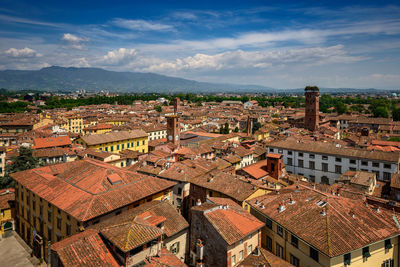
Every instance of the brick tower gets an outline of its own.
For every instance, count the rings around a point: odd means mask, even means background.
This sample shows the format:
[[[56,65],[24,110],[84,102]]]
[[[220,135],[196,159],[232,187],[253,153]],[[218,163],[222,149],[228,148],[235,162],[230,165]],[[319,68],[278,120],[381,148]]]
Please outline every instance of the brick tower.
[[[179,147],[180,143],[180,134],[179,119],[178,110],[180,102],[179,98],[175,98],[174,101],[174,113],[171,115],[166,116],[167,120],[167,137],[169,142],[171,142]]]
[[[305,89],[305,101],[306,105],[305,112],[304,127],[310,131],[314,131],[318,129],[319,125],[319,88],[315,86],[307,86]]]

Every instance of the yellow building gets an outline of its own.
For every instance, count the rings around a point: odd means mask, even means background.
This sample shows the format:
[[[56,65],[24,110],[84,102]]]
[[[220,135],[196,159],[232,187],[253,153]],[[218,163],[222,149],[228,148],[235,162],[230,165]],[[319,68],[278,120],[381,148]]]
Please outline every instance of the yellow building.
[[[15,199],[15,195],[13,187],[8,189],[4,189],[0,190],[0,238],[13,230],[14,226],[14,212],[13,203]]]
[[[40,114],[40,118],[38,123],[37,121],[33,126],[33,130],[38,129],[36,128],[40,128],[46,125],[53,124],[54,122],[51,118],[50,116],[42,114]]]
[[[80,144],[86,147],[100,150],[104,151],[117,153],[123,150],[128,149],[144,153],[148,153],[148,137],[147,133],[142,130],[135,130],[131,131],[112,132],[104,134],[95,134],[82,136],[75,141],[75,143]]]
[[[129,123],[129,120],[125,118],[107,118],[109,119],[102,120],[100,123],[110,124],[115,126],[119,126],[127,124],[128,121]]]
[[[303,185],[287,187],[281,194],[269,194],[248,201],[251,214],[267,224],[262,230],[262,247],[294,265],[302,267],[313,266],[399,266],[399,237],[400,231],[397,218],[391,211],[364,203],[362,199],[346,198],[341,192],[340,196],[335,194],[323,192]]]
[[[171,189],[176,183],[121,169],[110,164],[91,159],[85,159],[72,162],[33,169],[12,174],[15,181],[16,205],[16,232],[33,248],[34,254],[38,257],[47,257],[48,244],[59,241],[105,219],[119,214],[127,210],[153,200],[171,201]]]
[[[83,135],[98,134],[102,134],[107,133],[112,131],[112,126],[109,124],[99,124],[95,125],[83,128]]]
[[[83,125],[83,120],[81,117],[77,116],[70,116],[72,117],[67,117],[65,121],[61,126],[61,128],[63,128],[69,132],[80,134],[82,133]]]

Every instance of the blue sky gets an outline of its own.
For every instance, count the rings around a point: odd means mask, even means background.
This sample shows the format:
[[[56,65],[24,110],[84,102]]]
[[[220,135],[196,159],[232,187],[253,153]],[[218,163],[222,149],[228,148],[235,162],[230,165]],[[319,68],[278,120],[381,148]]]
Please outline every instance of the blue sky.
[[[151,72],[201,81],[246,84],[256,84],[278,88],[299,88],[309,84],[315,84],[321,87],[340,87],[400,89],[400,3],[395,1],[200,1],[9,1],[1,0],[0,11],[0,69],[39,69],[50,65],[85,67],[99,67],[109,70]]]

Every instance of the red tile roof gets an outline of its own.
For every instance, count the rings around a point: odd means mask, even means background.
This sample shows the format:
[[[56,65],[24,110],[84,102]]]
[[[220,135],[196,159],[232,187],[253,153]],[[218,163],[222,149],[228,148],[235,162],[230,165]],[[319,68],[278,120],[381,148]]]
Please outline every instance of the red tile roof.
[[[11,208],[10,203],[11,202],[15,200],[15,192],[14,188],[8,188],[6,189],[1,189],[0,192],[0,209],[2,210]]]
[[[54,137],[38,138],[34,138],[33,140],[35,145],[31,148],[37,149],[44,148],[48,148],[62,146],[68,146],[72,144],[72,143],[69,137],[67,136],[57,136],[59,137]]]
[[[263,160],[245,167],[240,170],[243,171],[250,175],[252,177],[256,179],[259,179],[264,177],[268,175],[269,174],[266,169],[267,164],[267,160]]]
[[[100,266],[115,267],[120,266],[114,258],[111,253],[103,242],[96,230],[87,230],[85,231],[74,235],[56,243],[51,246],[51,249],[56,252],[61,262],[64,267],[73,267],[78,266],[85,267],[90,266],[95,267]]]
[[[116,167],[110,164],[91,159],[82,160],[43,167],[15,173],[11,175],[16,181],[34,193],[72,216],[80,221],[86,221],[137,201],[157,193],[165,191],[175,185],[174,182],[148,176]],[[116,174],[121,178],[121,182],[113,183]],[[108,179],[111,174],[112,182]]]
[[[248,201],[252,208],[264,214],[301,239],[326,255],[330,257],[335,257],[363,247],[368,245],[400,234],[400,230],[394,220],[392,211],[382,209],[378,212],[374,210],[372,205],[365,205],[362,199],[350,198],[346,198],[341,194],[339,196],[324,192],[301,185],[298,188],[294,185],[281,190],[279,194],[271,194],[252,199]],[[285,202],[285,210],[279,213],[278,207],[281,202]],[[294,203],[289,205],[289,197],[293,197]],[[325,215],[320,213],[325,210]]]
[[[160,252],[159,256],[154,256],[149,258],[145,260],[145,267],[185,267],[188,266],[181,261],[180,261],[177,256],[173,254],[168,250],[164,248],[162,248]]]
[[[216,206],[219,208],[212,208],[208,210],[204,211],[204,216],[213,226],[227,243],[229,245],[230,245],[246,237],[261,228],[264,224],[252,215],[241,208],[230,206]],[[192,209],[196,210],[196,207]]]

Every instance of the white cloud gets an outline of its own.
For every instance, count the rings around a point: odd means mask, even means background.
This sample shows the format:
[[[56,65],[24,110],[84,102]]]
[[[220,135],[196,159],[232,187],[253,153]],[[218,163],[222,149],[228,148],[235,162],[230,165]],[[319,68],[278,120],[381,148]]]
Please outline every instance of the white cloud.
[[[119,50],[114,50],[110,51],[105,55],[103,56],[102,63],[108,65],[122,65],[126,64],[135,59],[137,55],[137,51],[134,49],[122,48],[117,49]]]
[[[22,49],[11,48],[5,51],[4,53],[9,56],[11,57],[18,58],[26,58],[37,57],[41,57],[42,55],[38,53],[37,52],[36,50],[26,47]]]
[[[87,38],[79,37],[75,35],[69,33],[65,33],[61,39],[68,47],[70,47],[81,50],[86,48],[84,44],[82,43],[87,42],[90,40]]]
[[[132,30],[145,31],[171,31],[175,28],[171,25],[163,24],[150,21],[140,20],[130,20],[118,18],[116,18],[111,22],[115,25],[119,27],[128,29]]]
[[[327,47],[315,47],[299,49],[268,51],[261,51],[251,52],[239,50],[221,53],[213,55],[203,54],[198,53],[193,56],[178,58],[172,61],[164,61],[159,64],[149,66],[146,71],[167,72],[185,70],[197,70],[202,69],[206,70],[239,69],[260,69],[278,66],[288,64],[303,64],[303,66],[307,66],[334,63],[351,63],[366,59],[364,57],[354,56],[348,54],[344,49],[343,45],[338,45]]]

